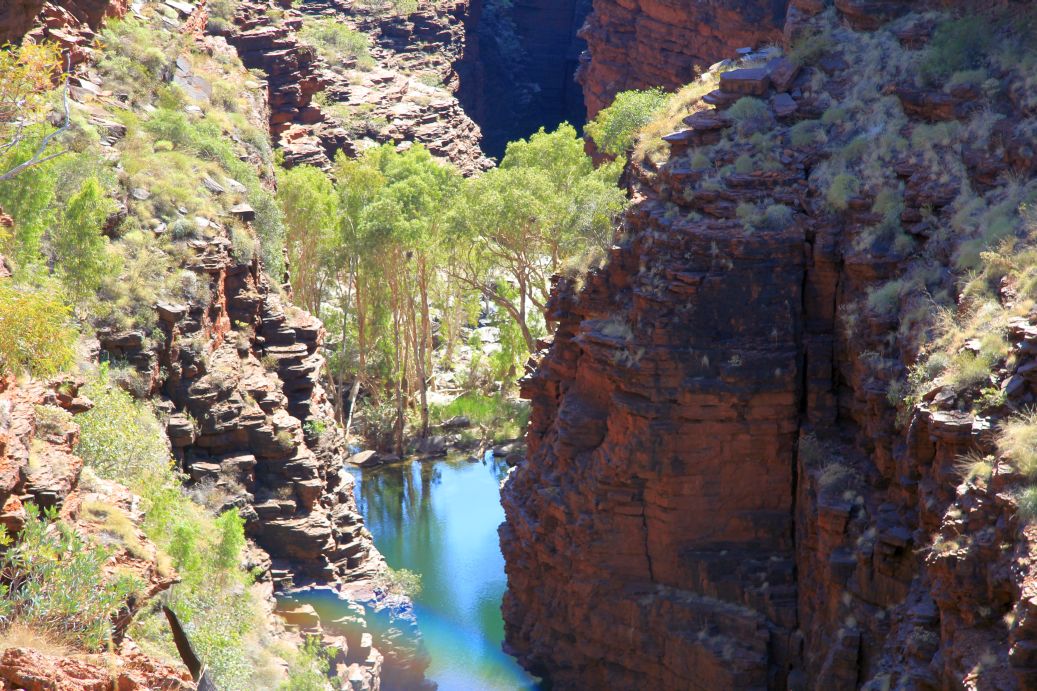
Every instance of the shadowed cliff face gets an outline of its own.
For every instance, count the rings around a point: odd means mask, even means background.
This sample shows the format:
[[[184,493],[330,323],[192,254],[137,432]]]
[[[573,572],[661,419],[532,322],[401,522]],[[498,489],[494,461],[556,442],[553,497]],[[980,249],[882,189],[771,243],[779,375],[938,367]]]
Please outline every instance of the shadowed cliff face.
[[[545,669],[562,688],[762,688],[788,657],[789,636],[796,623],[792,532],[793,462],[801,393],[798,380],[802,358],[803,228],[746,235],[736,222],[674,223],[660,202],[647,202],[630,217],[632,242],[614,252],[606,269],[592,275],[577,299],[564,285],[556,295],[555,309],[560,325],[547,359],[522,387],[533,404],[528,464],[517,469],[503,492],[507,521],[501,531],[510,585],[504,605],[509,639],[533,669]],[[598,657],[617,662],[618,667],[593,664]]]
[[[483,148],[489,156],[500,157],[509,141],[527,137],[542,127],[550,130],[565,121],[581,127],[585,120],[582,91],[574,76],[586,44],[577,35],[590,10],[590,0],[518,0],[510,4],[495,0],[473,0],[466,21],[469,27],[465,56],[458,69],[461,76],[461,99],[466,111],[479,125],[484,133]]]
[[[583,86],[588,117],[592,117],[622,91],[655,87],[675,89],[691,81],[697,68],[703,68],[731,55],[739,47],[757,47],[780,40],[785,17],[786,0],[593,0],[593,10],[580,34],[587,42],[589,54],[578,74],[578,80]]]
[[[826,47],[800,67],[787,60],[761,60],[755,68],[715,75],[674,119],[667,147],[634,159],[630,172],[636,202],[605,265],[588,273],[580,285],[560,279],[551,302],[558,328],[521,390],[532,403],[527,455],[502,488],[506,522],[499,531],[510,585],[503,604],[507,643],[524,665],[550,678],[556,688],[683,689],[1033,688],[1037,682],[1037,575],[1033,553],[1037,527],[1020,512],[1020,492],[1032,486],[998,444],[999,427],[1036,402],[1037,325],[1031,303],[1019,304],[1019,277],[997,273],[980,318],[957,272],[963,248],[982,241],[986,220],[967,221],[965,209],[1008,209],[1005,222],[1031,247],[1019,189],[1037,190],[1034,150],[1020,145],[1032,121],[1016,52],[987,90],[955,86],[948,75],[926,85],[915,78],[940,24],[929,15],[904,16],[905,4],[838,0],[833,9],[798,0],[787,29],[791,35],[826,35]],[[956,323],[1003,335],[1002,348],[972,384],[932,378],[913,394],[899,387],[945,336],[930,316],[938,303]],[[887,186],[897,199],[888,236],[876,201]],[[950,356],[979,348],[962,330]],[[860,150],[846,145],[871,125],[875,135]],[[963,140],[930,138],[944,128],[962,132]],[[974,474],[961,469],[969,459],[985,459]]]

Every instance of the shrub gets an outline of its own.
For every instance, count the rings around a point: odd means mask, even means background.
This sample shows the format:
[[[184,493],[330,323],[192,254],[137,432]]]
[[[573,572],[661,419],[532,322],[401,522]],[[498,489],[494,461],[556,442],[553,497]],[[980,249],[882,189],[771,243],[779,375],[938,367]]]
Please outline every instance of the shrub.
[[[37,376],[50,376],[72,365],[74,361],[76,333],[71,325],[69,308],[58,298],[56,294],[45,286],[32,290],[15,286],[10,279],[0,279],[0,372],[26,370]]]
[[[0,183],[0,206],[15,222],[13,233],[0,232],[0,251],[12,257],[19,273],[39,263],[41,258],[41,240],[46,230],[53,225],[54,215],[53,207],[56,191],[56,178],[52,161],[27,168],[15,178]],[[26,139],[0,154],[0,171],[6,171],[31,159],[36,147],[33,141]]]
[[[770,116],[770,108],[765,102],[757,98],[749,96],[745,96],[740,99],[731,106],[727,112],[728,116],[736,123],[742,124],[743,123],[765,119]]]
[[[959,457],[956,462],[955,468],[964,482],[971,482],[977,479],[981,479],[985,481],[989,480],[992,473],[994,459],[990,456],[986,456],[976,453],[972,453]]]
[[[54,259],[63,283],[74,301],[81,300],[94,293],[111,266],[107,259],[106,241],[102,233],[106,221],[116,208],[115,202],[106,195],[96,178],[89,178],[82,185],[78,193],[70,199],[62,214],[61,222],[55,229],[53,240]]]
[[[766,207],[763,214],[763,224],[766,228],[774,230],[780,230],[786,228],[791,222],[795,213],[793,209],[782,204],[771,204]]]
[[[231,256],[240,264],[246,264],[251,263],[255,256],[256,250],[254,239],[248,231],[241,228],[235,227],[231,229]]]
[[[802,66],[814,64],[823,54],[834,47],[834,41],[828,31],[805,36],[795,42],[789,52],[788,56],[791,61]]]
[[[422,587],[422,575],[407,569],[394,569],[387,566],[387,578],[389,591],[395,594],[404,595],[413,598],[420,594]]]
[[[111,640],[113,616],[142,585],[136,578],[124,575],[116,577],[106,575],[103,567],[109,556],[106,550],[89,544],[70,527],[55,520],[57,511],[50,511],[42,518],[36,505],[26,504],[27,519],[16,544],[8,535],[4,526],[0,526],[0,543],[8,547],[0,557],[0,566],[6,583],[0,586],[0,619],[6,624],[20,622],[68,643],[92,652],[101,650]]]
[[[1026,487],[1017,497],[1018,509],[1018,513],[1021,519],[1026,523],[1030,523],[1037,519],[1037,487]]]
[[[734,165],[736,173],[743,174],[751,174],[755,169],[756,165],[752,156],[747,154],[741,154],[735,161]]]
[[[288,670],[288,679],[280,686],[280,691],[324,691],[328,686],[328,674],[330,670],[330,660],[335,654],[334,649],[328,650],[322,647],[320,636],[307,636],[302,648],[295,653],[291,658]]]
[[[893,316],[896,312],[899,305],[899,301],[907,284],[903,279],[896,279],[887,282],[878,287],[869,290],[866,302],[869,310],[874,314],[885,317]]]
[[[832,181],[826,194],[826,199],[830,207],[835,210],[840,211],[846,210],[849,205],[849,200],[859,192],[860,186],[859,180],[855,177],[844,173],[836,176]]]
[[[603,152],[614,156],[625,155],[633,146],[640,131],[650,122],[669,99],[669,95],[660,89],[651,89],[642,91],[632,90],[619,93],[611,105],[598,113],[595,118],[586,125],[585,132]]]
[[[798,147],[805,147],[817,143],[822,143],[824,140],[824,130],[820,123],[816,120],[805,120],[797,123],[790,128],[789,132],[791,145]]]
[[[128,393],[110,382],[107,373],[103,368],[101,376],[84,387],[84,392],[95,404],[94,408],[76,417],[80,427],[80,438],[76,451],[99,476],[132,485],[140,478],[156,476],[166,472],[170,464],[170,453],[161,424],[147,404],[136,400]]]
[[[351,28],[332,18],[311,19],[307,17],[302,28],[298,33],[298,37],[305,43],[314,47],[323,58],[333,65],[338,65],[344,61],[355,60],[358,67],[365,69],[373,68],[374,62],[370,54],[370,40],[366,34]]]
[[[476,393],[468,393],[457,398],[445,405],[430,405],[430,418],[434,424],[443,422],[456,417],[467,417],[474,425],[495,431],[495,440],[508,440],[518,438],[524,432],[529,416],[529,405],[520,400],[508,398],[499,394],[490,396]]]
[[[163,41],[157,40],[156,32],[139,19],[130,19],[109,21],[98,35],[98,42],[104,47],[96,66],[103,76],[106,87],[118,91],[128,93],[134,102],[147,102],[158,89],[173,60],[162,49]],[[179,53],[178,46],[173,46],[171,53]]]
[[[1030,478],[1037,477],[1037,413],[1029,413],[1012,418],[1003,424],[996,442],[998,451],[1007,457],[1017,470]]]
[[[59,436],[64,434],[68,428],[72,420],[71,414],[59,407],[51,405],[34,405],[36,420],[36,437],[45,437],[54,435]]]
[[[957,72],[976,68],[980,66],[991,46],[994,32],[992,24],[982,16],[971,14],[959,19],[946,21],[938,26],[919,65],[918,73],[924,83],[932,83],[944,79]]]

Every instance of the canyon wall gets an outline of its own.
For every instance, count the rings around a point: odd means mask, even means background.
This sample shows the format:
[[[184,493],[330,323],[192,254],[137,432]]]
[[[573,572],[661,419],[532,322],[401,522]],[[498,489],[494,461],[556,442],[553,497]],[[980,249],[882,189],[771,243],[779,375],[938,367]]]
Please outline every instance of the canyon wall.
[[[787,0],[593,0],[593,10],[580,34],[587,42],[589,54],[580,68],[577,77],[583,88],[588,118],[592,118],[621,91],[659,87],[672,90],[692,81],[696,68],[701,69],[732,55],[736,49],[781,41]]]
[[[466,49],[466,23],[470,13],[468,0],[420,4],[418,11],[405,17],[385,12],[384,8],[350,0],[327,0],[308,2],[297,10],[276,8],[273,0],[248,0],[238,5],[233,29],[226,31],[227,40],[237,48],[245,66],[266,72],[270,106],[270,130],[288,166],[306,164],[329,170],[337,150],[354,157],[373,144],[391,143],[404,148],[420,142],[434,155],[449,161],[465,174],[473,174],[490,166],[481,149],[482,132],[457,99],[461,84],[457,69]],[[306,18],[330,17],[371,38],[370,65],[348,60],[332,65],[296,36]],[[280,20],[270,19],[270,10],[282,13]],[[322,92],[323,105],[314,100]]]
[[[503,606],[508,650],[559,688],[685,689],[1032,688],[1037,681],[1034,527],[1016,514],[1025,479],[996,449],[993,431],[1034,400],[1027,379],[1037,330],[1030,315],[979,325],[981,332],[1003,329],[1007,352],[972,386],[930,383],[912,403],[898,384],[938,332],[918,321],[930,299],[948,300],[963,323],[971,314],[949,268],[975,229],[944,235],[966,204],[1016,205],[1006,174],[1030,181],[1037,167],[1025,142],[1028,118],[1018,76],[1005,72],[997,89],[918,87],[912,65],[934,31],[932,19],[897,19],[906,5],[844,1],[822,14],[820,3],[797,2],[788,31],[832,36],[821,55],[804,64],[752,55],[741,70],[709,76],[661,155],[634,161],[630,170],[636,201],[605,264],[578,280],[559,278],[550,305],[557,326],[521,386],[533,406],[526,457],[503,485],[506,522],[499,529],[509,582]],[[823,171],[856,155],[871,161],[846,201],[834,199]],[[877,233],[879,176],[904,199],[893,217],[899,242]],[[924,138],[948,123],[974,133],[969,148]],[[844,147],[866,124],[887,131],[860,154]],[[998,309],[1013,310],[1017,285],[1005,278],[996,289]],[[873,297],[898,280],[920,281],[896,293],[892,308]],[[961,460],[985,458],[991,472],[965,473]],[[727,110],[746,95],[756,98],[752,116]],[[614,56],[632,55],[629,33],[623,33]],[[1005,394],[990,403],[977,392],[984,385]],[[634,58],[633,75],[661,63]],[[978,114],[999,112],[996,128]],[[666,28],[689,26],[685,14]]]
[[[582,92],[574,77],[585,43],[577,34],[590,10],[590,0],[520,0],[511,4],[494,0],[472,0],[465,20],[468,27],[466,49],[461,69],[461,99],[466,111],[479,123],[484,135],[483,147],[489,156],[501,157],[508,141],[527,137],[542,127],[551,130],[565,120],[579,127],[586,120]]]

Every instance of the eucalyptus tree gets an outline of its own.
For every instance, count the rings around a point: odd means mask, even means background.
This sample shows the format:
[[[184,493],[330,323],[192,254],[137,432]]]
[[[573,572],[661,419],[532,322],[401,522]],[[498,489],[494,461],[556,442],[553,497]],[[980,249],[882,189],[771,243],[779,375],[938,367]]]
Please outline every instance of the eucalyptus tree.
[[[280,172],[278,176],[278,200],[284,214],[287,247],[295,297],[305,309],[320,317],[323,300],[333,275],[329,271],[329,254],[333,250],[338,213],[338,197],[329,178],[319,169],[304,165]]]
[[[455,278],[510,315],[521,331],[527,349],[534,350],[537,331],[548,326],[546,307],[551,275],[560,271],[566,262],[595,247],[607,248],[611,241],[615,220],[625,207],[627,197],[617,184],[623,164],[620,160],[595,169],[573,127],[565,123],[552,133],[541,130],[529,139],[510,143],[500,167],[468,182],[452,212],[453,243],[459,261],[450,269]]]

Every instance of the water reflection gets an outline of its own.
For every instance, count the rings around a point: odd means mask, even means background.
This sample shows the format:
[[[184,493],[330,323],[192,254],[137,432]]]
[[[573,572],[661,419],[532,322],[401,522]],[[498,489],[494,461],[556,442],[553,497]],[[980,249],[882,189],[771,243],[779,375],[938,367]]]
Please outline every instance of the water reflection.
[[[503,559],[499,548],[497,528],[504,518],[499,499],[499,484],[508,470],[505,463],[494,459],[491,453],[480,462],[458,459],[402,463],[370,470],[350,469],[357,480],[357,500],[377,546],[392,567],[409,569],[422,574],[422,591],[415,601],[415,609],[432,661],[428,674],[445,691],[537,689],[536,681],[523,671],[511,657],[502,652],[503,626],[499,607],[506,584]]]

